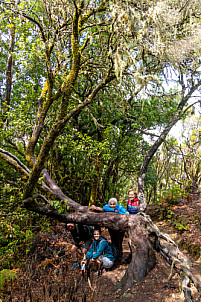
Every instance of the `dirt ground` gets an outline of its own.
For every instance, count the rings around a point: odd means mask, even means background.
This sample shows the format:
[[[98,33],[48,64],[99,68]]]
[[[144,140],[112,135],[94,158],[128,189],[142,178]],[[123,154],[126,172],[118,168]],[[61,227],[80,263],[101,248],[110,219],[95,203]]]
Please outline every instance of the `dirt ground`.
[[[21,302],[61,301],[88,302],[125,301],[129,302],[133,301],[142,302],[180,302],[184,301],[184,297],[180,290],[178,277],[176,274],[171,281],[169,287],[167,287],[167,282],[171,269],[170,265],[166,263],[161,255],[157,253],[157,263],[155,267],[146,277],[142,282],[135,284],[132,289],[128,291],[122,296],[119,291],[114,291],[114,287],[120,281],[124,274],[128,264],[117,263],[111,270],[99,276],[95,275],[95,271],[91,273],[90,284],[85,277],[83,277],[79,268],[77,268],[73,271],[69,271],[73,261],[70,256],[70,249],[72,245],[72,241],[70,236],[65,230],[62,224],[58,224],[56,228],[51,232],[38,235],[32,247],[32,249],[24,267],[18,269],[18,279],[7,285],[3,293],[4,296],[2,301]],[[199,220],[201,209],[201,199],[190,204],[182,203],[176,206],[172,209],[177,215],[182,216],[183,221],[188,220],[188,229],[181,232],[173,227],[170,222],[160,220],[157,224],[161,231],[169,233],[176,242],[185,241],[187,237],[190,245],[189,237],[193,239],[193,243],[200,244],[200,239],[201,225]],[[192,271],[201,284],[201,257],[191,256],[188,250],[180,249],[192,262]],[[192,284],[192,302],[201,301],[201,300],[194,286]],[[125,238],[123,244],[124,253],[123,257],[127,257],[129,253],[127,239]],[[105,229],[103,235],[109,238],[107,231]]]

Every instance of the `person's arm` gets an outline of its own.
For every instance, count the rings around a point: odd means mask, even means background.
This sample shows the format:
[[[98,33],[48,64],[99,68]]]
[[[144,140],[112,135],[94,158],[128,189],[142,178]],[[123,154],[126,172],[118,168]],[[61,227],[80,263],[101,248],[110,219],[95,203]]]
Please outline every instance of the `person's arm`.
[[[97,258],[102,255],[103,252],[107,245],[107,244],[106,240],[104,240],[100,242],[98,248],[97,247],[97,252],[92,255],[93,260],[94,259]]]
[[[89,250],[86,255],[86,259],[91,259],[93,254],[93,244]]]
[[[103,206],[103,210],[107,212],[114,212],[114,208],[113,210],[108,204]]]
[[[93,205],[89,207],[91,208],[90,209],[96,212],[103,212],[103,209],[100,207],[98,207],[94,205]]]

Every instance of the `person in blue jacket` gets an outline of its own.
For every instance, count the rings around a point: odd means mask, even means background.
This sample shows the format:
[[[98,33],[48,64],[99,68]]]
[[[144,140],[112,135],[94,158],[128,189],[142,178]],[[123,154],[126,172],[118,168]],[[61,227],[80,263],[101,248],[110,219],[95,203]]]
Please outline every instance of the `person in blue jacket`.
[[[94,239],[91,247],[87,253],[86,255],[86,259],[91,259],[91,262],[95,262],[95,260],[98,264],[103,266],[103,268],[110,268],[113,266],[114,262],[114,258],[111,247],[110,246],[106,239],[102,236],[101,235],[101,230],[99,229],[95,229],[94,232]]]
[[[103,210],[107,212],[114,212],[120,214],[129,214],[129,212],[121,205],[117,203],[117,199],[115,198],[110,198],[108,204],[103,206]]]
[[[123,254],[123,250],[122,245],[125,232],[117,231],[110,228],[108,228],[112,244],[114,244],[118,251],[119,255],[119,260],[121,260]],[[107,212],[115,212],[113,213],[128,215],[129,213],[123,206],[117,203],[117,199],[115,198],[110,198],[108,204],[103,206],[103,210]]]

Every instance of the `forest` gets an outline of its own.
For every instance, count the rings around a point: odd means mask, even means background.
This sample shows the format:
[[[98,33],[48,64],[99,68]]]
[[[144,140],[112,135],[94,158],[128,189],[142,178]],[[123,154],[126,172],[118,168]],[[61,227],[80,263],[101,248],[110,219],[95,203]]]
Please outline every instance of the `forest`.
[[[0,301],[72,301],[76,302],[109,301],[188,301],[201,301],[201,215],[201,97],[201,0],[64,0],[0,0],[0,187]],[[124,261],[115,263],[114,268],[100,276],[82,274],[79,268],[70,272],[72,237],[65,227],[67,223],[99,227],[110,242],[109,228],[117,232],[125,232],[123,244]],[[138,212],[134,215],[103,213],[103,208],[113,196],[126,210],[129,189],[137,189],[139,202]],[[125,261],[130,251],[130,261]]]

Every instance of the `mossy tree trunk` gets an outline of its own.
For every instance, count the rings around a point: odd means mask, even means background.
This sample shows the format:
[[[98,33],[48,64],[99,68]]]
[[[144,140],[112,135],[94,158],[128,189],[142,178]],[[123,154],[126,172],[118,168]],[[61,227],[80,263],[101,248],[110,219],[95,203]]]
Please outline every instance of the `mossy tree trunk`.
[[[100,163],[101,165],[99,158],[99,156],[97,155],[95,163],[95,172],[92,183],[91,188],[91,193],[89,202],[89,206],[94,205],[96,205],[96,200],[98,192],[99,181],[100,177]]]

